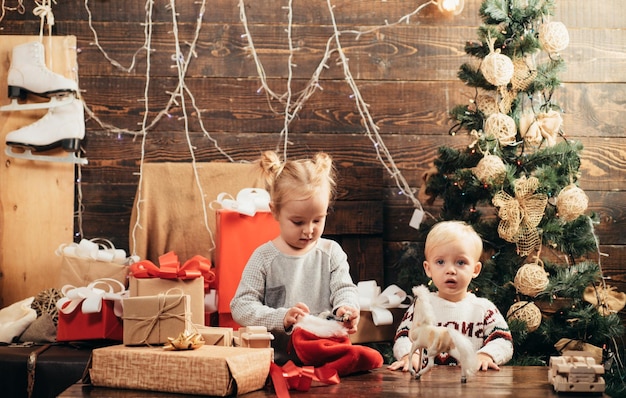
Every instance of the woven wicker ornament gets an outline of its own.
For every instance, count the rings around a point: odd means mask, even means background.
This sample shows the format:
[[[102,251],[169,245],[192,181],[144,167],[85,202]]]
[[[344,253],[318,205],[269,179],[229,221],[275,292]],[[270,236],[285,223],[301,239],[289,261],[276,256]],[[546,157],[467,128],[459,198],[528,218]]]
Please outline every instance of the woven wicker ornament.
[[[485,134],[494,136],[502,146],[515,144],[516,140],[516,135],[517,131],[515,121],[508,115],[501,113],[494,113],[488,117],[484,124],[484,130]]]
[[[487,94],[483,94],[478,96],[476,100],[477,109],[482,112],[485,117],[487,117],[495,113],[499,113],[499,110],[497,102],[495,98]]]
[[[618,292],[615,287],[606,284],[606,287],[598,286],[594,287],[590,286],[585,289],[583,296],[584,300],[596,306],[601,315],[606,316],[612,313],[616,313],[623,309],[626,305],[626,294],[622,292]]]
[[[495,42],[495,39],[491,39],[489,43],[490,53],[484,57],[480,67],[480,71],[488,82],[495,86],[499,86],[506,85],[510,82],[514,72],[514,68],[512,60],[508,56],[501,54],[499,49],[494,51],[493,46]]]
[[[530,85],[535,79],[537,76],[537,71],[532,63],[529,59],[523,58],[516,58],[513,62],[514,72],[511,81],[512,89],[516,91],[523,91],[527,90]]]
[[[549,22],[541,25],[539,28],[539,42],[544,50],[550,53],[555,53],[564,50],[569,44],[569,34],[565,25],[561,22]]]
[[[556,198],[556,205],[559,218],[567,222],[574,220],[584,213],[588,207],[588,197],[582,189],[573,184],[570,184],[563,188]]]
[[[515,198],[503,190],[495,194],[492,200],[493,205],[500,208],[498,214],[500,221],[498,228],[499,237],[509,242],[516,243],[518,253],[522,256],[528,255],[532,250],[538,246],[541,242],[537,227],[542,218],[547,202],[547,196],[544,194],[534,194],[539,185],[539,180],[535,177],[527,178],[524,176],[515,181]]]
[[[514,279],[514,284],[518,292],[527,296],[533,297],[545,290],[549,282],[548,275],[540,264],[530,263],[526,264],[519,268]]]
[[[534,303],[526,301],[520,301],[513,304],[509,309],[507,313],[507,320],[518,320],[522,321],[526,323],[527,329],[530,332],[536,331],[541,323],[541,312],[537,306]]]
[[[473,174],[484,184],[488,183],[492,181],[497,183],[502,181],[506,173],[506,167],[504,163],[501,158],[495,155],[488,154],[480,160],[476,167],[473,170]]]

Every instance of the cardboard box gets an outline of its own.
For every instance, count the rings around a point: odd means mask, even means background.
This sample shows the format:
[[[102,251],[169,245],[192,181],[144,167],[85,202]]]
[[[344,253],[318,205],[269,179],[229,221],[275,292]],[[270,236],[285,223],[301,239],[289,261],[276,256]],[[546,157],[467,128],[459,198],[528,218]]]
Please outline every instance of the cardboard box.
[[[206,327],[197,327],[197,331],[203,336],[206,345],[227,346],[233,346],[233,329],[228,327]]]
[[[209,346],[205,345],[196,350],[176,351],[169,351],[156,347],[129,347],[122,345],[93,349],[90,373],[92,384],[96,386],[177,393],[216,396],[226,396],[236,394],[243,394],[263,388],[268,376],[273,353],[273,349],[256,349],[236,347]]]
[[[353,343],[360,343],[383,342],[388,341],[393,342],[398,327],[406,311],[406,308],[389,308],[393,316],[393,323],[388,325],[382,325],[376,326],[373,321],[371,311],[361,311],[356,333],[350,335],[350,341]]]
[[[201,277],[187,280],[175,279],[149,278],[137,278],[130,275],[129,282],[129,297],[146,296],[155,296],[161,293],[171,292],[171,289],[181,289],[173,293],[174,295],[182,290],[183,294],[189,294],[191,302],[191,320],[193,324],[204,325],[204,279]]]
[[[86,314],[82,312],[79,305],[72,313],[66,314],[60,311],[58,314],[57,341],[102,340],[100,339],[119,341],[123,340],[123,320],[114,314],[114,302],[111,300],[103,300],[101,311],[97,313],[90,313]]]
[[[131,297],[123,299],[124,312],[123,319],[124,330],[123,343],[129,345],[164,344],[168,342],[168,337],[176,338],[191,325],[190,295],[170,295],[160,294],[155,296],[143,296]]]

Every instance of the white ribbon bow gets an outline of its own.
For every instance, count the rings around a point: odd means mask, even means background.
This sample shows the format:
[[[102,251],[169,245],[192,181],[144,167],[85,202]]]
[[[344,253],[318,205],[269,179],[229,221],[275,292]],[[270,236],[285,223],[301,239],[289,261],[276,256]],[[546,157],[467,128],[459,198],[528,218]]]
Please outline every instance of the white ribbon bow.
[[[403,303],[408,296],[402,289],[395,285],[389,285],[381,294],[381,288],[373,281],[360,281],[357,285],[359,296],[360,309],[363,310],[371,311],[373,321],[376,326],[383,325],[389,325],[393,323],[393,315],[388,308],[407,308],[408,304]]]
[[[61,290],[64,296],[57,301],[56,305],[58,310],[66,314],[72,313],[81,304],[81,310],[84,314],[95,313],[99,313],[102,308],[102,300],[110,300],[114,301],[114,314],[119,317],[123,316],[122,298],[127,297],[127,292],[123,284],[115,279],[107,278],[102,278],[94,281],[85,287],[75,287],[71,285],[64,285]],[[118,292],[110,283],[116,284],[119,288]],[[99,285],[105,286],[106,290],[98,288]]]
[[[97,260],[98,261],[113,263],[124,265],[139,261],[139,257],[137,256],[126,257],[126,252],[122,249],[116,249],[113,244],[113,243],[105,239],[96,239],[92,240],[82,239],[79,243],[63,244],[56,250],[56,254],[60,256],[63,255],[80,258]],[[95,243],[96,240],[105,243]]]
[[[261,211],[266,212],[270,211],[269,205],[270,199],[270,195],[265,189],[257,188],[244,188],[237,194],[236,201],[229,193],[220,193],[217,198],[216,202],[220,204],[223,209],[233,210],[245,215],[254,216],[257,211]]]

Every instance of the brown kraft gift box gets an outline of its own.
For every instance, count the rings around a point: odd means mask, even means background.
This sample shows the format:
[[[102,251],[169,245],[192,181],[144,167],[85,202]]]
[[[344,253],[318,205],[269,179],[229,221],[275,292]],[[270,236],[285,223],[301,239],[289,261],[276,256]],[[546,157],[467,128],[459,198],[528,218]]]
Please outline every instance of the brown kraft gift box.
[[[406,308],[389,308],[393,316],[393,324],[381,325],[376,326],[373,321],[371,311],[361,311],[356,333],[350,335],[350,341],[353,343],[367,343],[376,342],[393,341],[395,337],[396,331],[406,311]]]
[[[263,388],[268,377],[273,355],[273,349],[257,349],[237,347],[209,346],[205,345],[195,350],[169,351],[159,347],[129,347],[122,345],[116,345],[93,350],[90,374],[91,381],[94,386],[214,396],[225,396],[243,394]]]
[[[169,337],[176,338],[190,326],[190,295],[160,294],[155,296],[145,296],[131,297],[123,299],[124,313],[123,317],[124,325],[123,343],[127,345],[166,344]]]
[[[149,278],[137,278],[131,275],[129,278],[129,297],[146,296],[155,296],[161,293],[165,293],[174,289],[178,289],[182,290],[183,294],[188,294],[191,298],[191,320],[193,324],[204,325],[204,278],[202,277],[187,280],[175,279]]]

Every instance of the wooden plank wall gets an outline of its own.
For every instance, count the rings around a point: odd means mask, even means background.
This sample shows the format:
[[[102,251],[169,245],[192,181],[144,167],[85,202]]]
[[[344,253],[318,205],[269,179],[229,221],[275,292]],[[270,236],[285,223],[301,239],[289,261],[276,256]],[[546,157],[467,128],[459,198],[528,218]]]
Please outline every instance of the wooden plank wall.
[[[465,41],[476,39],[480,0],[466,0],[464,12],[457,17],[443,16],[432,4],[405,23],[386,28],[425,1],[379,0],[293,1],[292,13],[286,7],[289,2],[270,0],[211,0],[203,11],[199,0],[141,2],[65,0],[54,5],[54,34],[77,36],[80,85],[89,114],[85,151],[90,163],[79,170],[78,198],[83,207],[75,229],[87,237],[106,237],[120,247],[128,248],[128,225],[141,161],[192,161],[192,156],[199,161],[229,161],[223,152],[236,161],[254,160],[262,150],[286,147],[289,157],[307,156],[321,150],[331,153],[340,167],[367,166],[383,170],[382,210],[384,215],[383,235],[385,248],[384,265],[372,261],[369,273],[379,278],[384,266],[385,283],[394,283],[395,265],[408,243],[424,241],[408,224],[413,206],[377,157],[376,147],[366,134],[351,89],[334,52],[320,76],[319,88],[292,121],[286,136],[280,133],[284,126],[284,104],[266,97],[240,15],[244,15],[269,87],[276,93],[296,93],[306,87],[321,59],[336,22],[339,30],[374,30],[368,34],[343,33],[339,38],[358,88],[396,165],[413,189],[420,189],[422,173],[431,166],[440,145],[459,146],[467,145],[467,136],[450,137],[447,113],[454,105],[465,103],[475,94],[455,77],[459,67],[467,58],[463,51]],[[623,0],[604,0],[600,4],[586,0],[559,0],[555,19],[565,23],[570,33],[570,46],[563,53],[569,69],[561,76],[565,84],[556,94],[563,107],[566,134],[585,143],[581,185],[590,197],[590,208],[601,216],[597,231],[602,251],[609,256],[602,259],[604,271],[621,291],[626,291],[626,224],[625,127],[626,75],[626,15],[621,10]],[[8,10],[0,22],[0,34],[38,34],[40,20],[32,14],[33,3],[27,2],[25,14]],[[197,46],[184,74],[185,99],[177,98],[167,113],[151,124],[165,107],[181,79],[174,64],[177,44],[185,55],[197,32]],[[289,68],[289,44],[287,37],[290,17],[294,67]],[[142,124],[150,126],[144,141],[139,134]],[[327,4],[333,3],[334,21]],[[437,202],[429,211],[437,212]],[[144,51],[147,41],[151,52]]]

